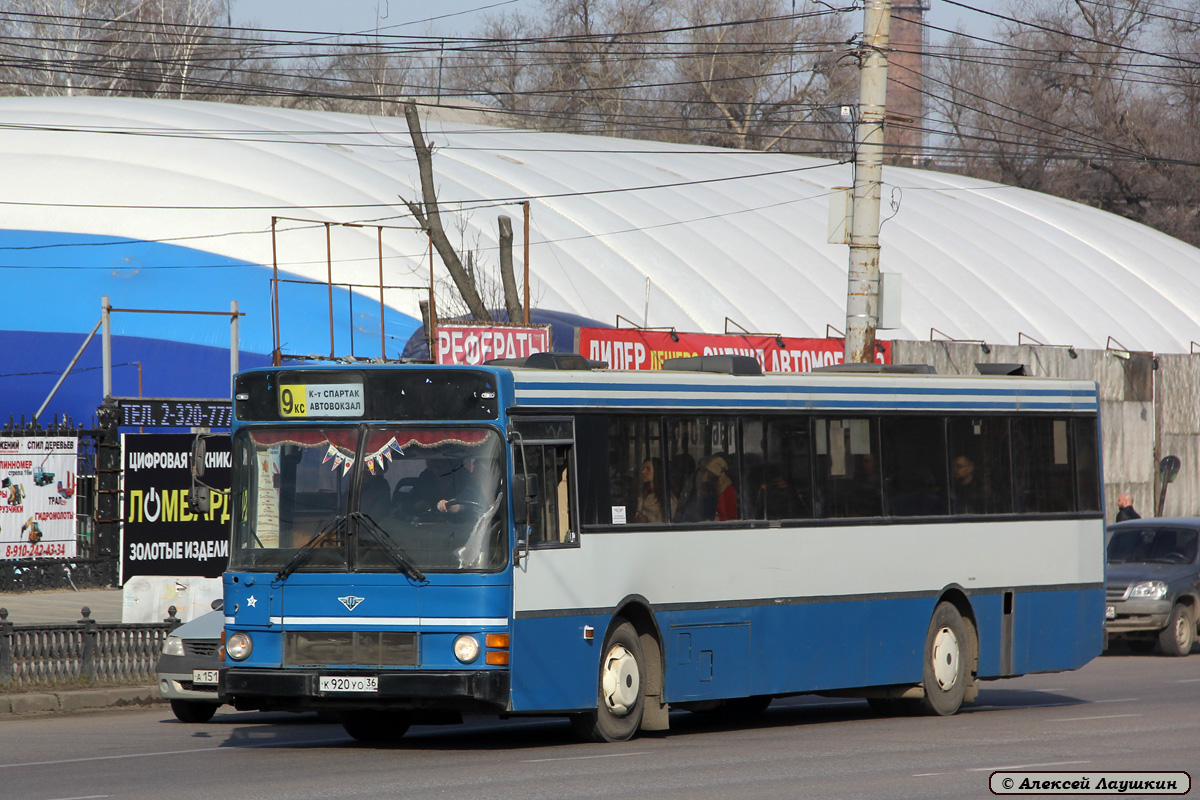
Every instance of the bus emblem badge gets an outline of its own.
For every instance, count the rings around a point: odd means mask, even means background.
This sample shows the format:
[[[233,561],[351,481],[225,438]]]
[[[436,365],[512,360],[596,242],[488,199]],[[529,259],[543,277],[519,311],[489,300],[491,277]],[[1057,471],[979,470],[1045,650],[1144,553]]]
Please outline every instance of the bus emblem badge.
[[[350,596],[345,596],[337,598],[349,611],[353,611],[359,604],[366,599],[362,597]]]

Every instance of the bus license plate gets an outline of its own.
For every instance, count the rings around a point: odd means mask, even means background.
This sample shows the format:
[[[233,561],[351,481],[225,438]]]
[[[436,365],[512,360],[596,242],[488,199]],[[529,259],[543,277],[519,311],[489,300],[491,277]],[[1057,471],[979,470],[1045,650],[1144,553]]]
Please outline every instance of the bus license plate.
[[[1109,604],[1106,608],[1106,619],[1115,619],[1116,615],[1115,606]]]
[[[378,681],[376,676],[319,676],[319,691],[324,692],[378,692]]]
[[[200,670],[193,670],[192,677],[193,684],[205,684],[216,685],[218,682],[218,670]]]

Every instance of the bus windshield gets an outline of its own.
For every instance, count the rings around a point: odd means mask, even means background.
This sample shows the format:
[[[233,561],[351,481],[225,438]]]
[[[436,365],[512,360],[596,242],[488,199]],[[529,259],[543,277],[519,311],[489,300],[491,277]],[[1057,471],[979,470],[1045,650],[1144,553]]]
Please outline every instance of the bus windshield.
[[[417,572],[490,571],[501,569],[507,560],[504,448],[497,431],[481,427],[332,426],[297,428],[242,428],[234,438],[234,527],[230,566],[237,569],[290,572],[351,571],[397,571],[399,565],[411,565]]]

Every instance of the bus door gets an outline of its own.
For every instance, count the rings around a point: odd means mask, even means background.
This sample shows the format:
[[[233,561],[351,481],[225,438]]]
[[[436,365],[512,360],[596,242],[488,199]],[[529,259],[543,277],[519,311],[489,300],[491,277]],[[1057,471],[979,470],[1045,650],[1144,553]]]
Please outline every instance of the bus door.
[[[573,418],[514,418],[510,420],[509,435],[514,476],[512,501],[516,528],[514,555],[513,593],[514,623],[511,667],[513,710],[584,708],[594,704],[596,658],[590,641],[584,640],[580,586],[573,576],[578,576],[583,558],[576,501],[578,495]]]

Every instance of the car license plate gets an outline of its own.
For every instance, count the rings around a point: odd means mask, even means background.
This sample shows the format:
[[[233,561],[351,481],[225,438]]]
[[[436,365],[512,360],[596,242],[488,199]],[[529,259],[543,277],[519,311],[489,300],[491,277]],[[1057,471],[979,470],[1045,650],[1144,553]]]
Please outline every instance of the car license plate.
[[[216,685],[218,682],[218,670],[198,670],[193,670],[192,677],[193,684],[207,684]]]
[[[378,692],[378,680],[376,676],[319,676],[319,691],[324,692]]]
[[[1109,604],[1106,608],[1106,619],[1115,619],[1116,615],[1115,606]]]

